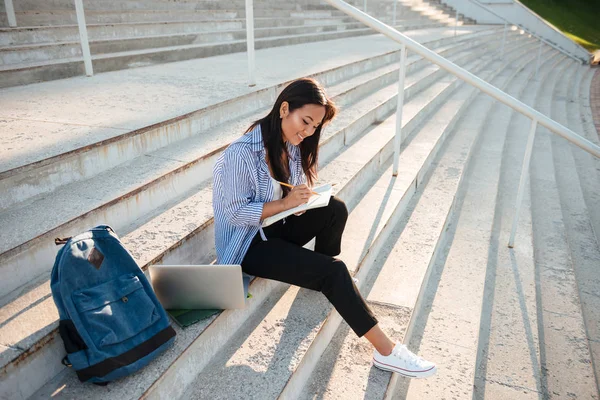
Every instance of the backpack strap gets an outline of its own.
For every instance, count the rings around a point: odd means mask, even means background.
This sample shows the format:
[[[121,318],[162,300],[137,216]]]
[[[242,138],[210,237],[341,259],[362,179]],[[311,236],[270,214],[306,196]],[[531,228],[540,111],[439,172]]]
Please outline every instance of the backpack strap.
[[[64,366],[68,367],[72,367],[72,365],[69,361],[68,359],[68,355],[64,357],[61,362]]]
[[[72,237],[67,237],[65,238],[55,238],[54,241],[57,246],[66,244],[71,238]]]
[[[55,238],[54,241],[57,246],[66,244],[72,237],[66,237],[62,238]],[[100,225],[96,227],[91,230],[98,229],[106,229],[113,232],[116,236],[116,233],[110,226],[106,225]]]

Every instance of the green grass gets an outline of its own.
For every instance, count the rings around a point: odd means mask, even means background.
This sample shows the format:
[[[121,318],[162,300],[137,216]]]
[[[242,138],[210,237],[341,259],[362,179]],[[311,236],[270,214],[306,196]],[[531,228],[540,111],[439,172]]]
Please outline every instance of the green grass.
[[[525,5],[564,33],[573,40],[591,52],[600,49],[600,0],[519,0]]]

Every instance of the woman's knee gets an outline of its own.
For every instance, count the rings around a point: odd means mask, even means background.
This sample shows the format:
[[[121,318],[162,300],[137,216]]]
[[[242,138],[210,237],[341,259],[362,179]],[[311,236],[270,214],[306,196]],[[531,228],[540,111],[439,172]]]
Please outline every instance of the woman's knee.
[[[332,271],[337,274],[350,274],[346,265],[342,260],[335,258],[334,257],[331,264],[332,266]]]
[[[348,210],[346,205],[345,202],[337,197],[333,196],[331,198],[328,206],[337,218],[338,218],[345,221],[348,217]]]
[[[326,280],[325,278],[326,283],[324,286],[324,290],[331,290],[335,285],[339,284],[344,281],[350,276],[346,264],[342,261],[333,257],[332,260],[328,267],[328,272]]]

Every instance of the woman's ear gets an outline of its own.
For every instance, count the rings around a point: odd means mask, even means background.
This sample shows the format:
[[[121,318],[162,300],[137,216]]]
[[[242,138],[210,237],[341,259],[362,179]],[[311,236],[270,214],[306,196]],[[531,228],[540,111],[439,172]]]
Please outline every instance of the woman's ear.
[[[286,118],[289,112],[289,103],[285,101],[281,103],[280,110],[280,117],[281,119]]]

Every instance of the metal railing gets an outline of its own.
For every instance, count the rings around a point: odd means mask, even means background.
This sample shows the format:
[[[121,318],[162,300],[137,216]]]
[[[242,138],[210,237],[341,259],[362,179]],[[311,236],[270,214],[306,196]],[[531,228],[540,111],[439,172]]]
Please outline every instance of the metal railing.
[[[256,85],[255,70],[255,62],[254,39],[254,25],[253,0],[245,0],[246,24],[246,33],[247,53],[248,57],[249,79],[249,86],[252,87]]]
[[[12,0],[4,0],[5,6],[5,10],[7,17],[9,27],[16,27],[17,25],[13,2]]]
[[[531,157],[536,129],[538,124],[543,126],[593,155],[600,158],[600,146],[596,145],[564,126],[492,85],[446,59],[398,31],[341,0],[324,0],[329,4],[373,29],[401,44],[401,59],[397,113],[396,134],[394,144],[394,154],[393,173],[397,176],[400,148],[403,141],[401,124],[404,93],[404,84],[406,53],[407,48],[452,74],[475,87],[518,112],[532,119],[518,190],[516,208],[508,246],[513,248],[521,205]]]
[[[82,55],[85,67],[86,75],[89,76],[93,76],[93,69],[90,50],[84,11],[82,0],[74,0],[81,45]],[[17,24],[14,8],[12,0],[4,0],[6,13],[9,27],[16,28]]]
[[[84,11],[82,0],[75,0],[76,13],[80,38],[83,59],[87,76],[93,76],[93,69],[90,50]]]
[[[571,58],[577,61],[584,62],[581,58],[574,55],[557,45],[532,32],[532,31],[517,23],[518,24],[513,23],[497,13],[490,8],[482,4],[477,0],[466,0],[470,3],[479,7],[487,12],[504,21],[504,28],[506,33],[507,25],[514,25],[528,34],[536,38],[540,41],[549,46],[557,50]]]

